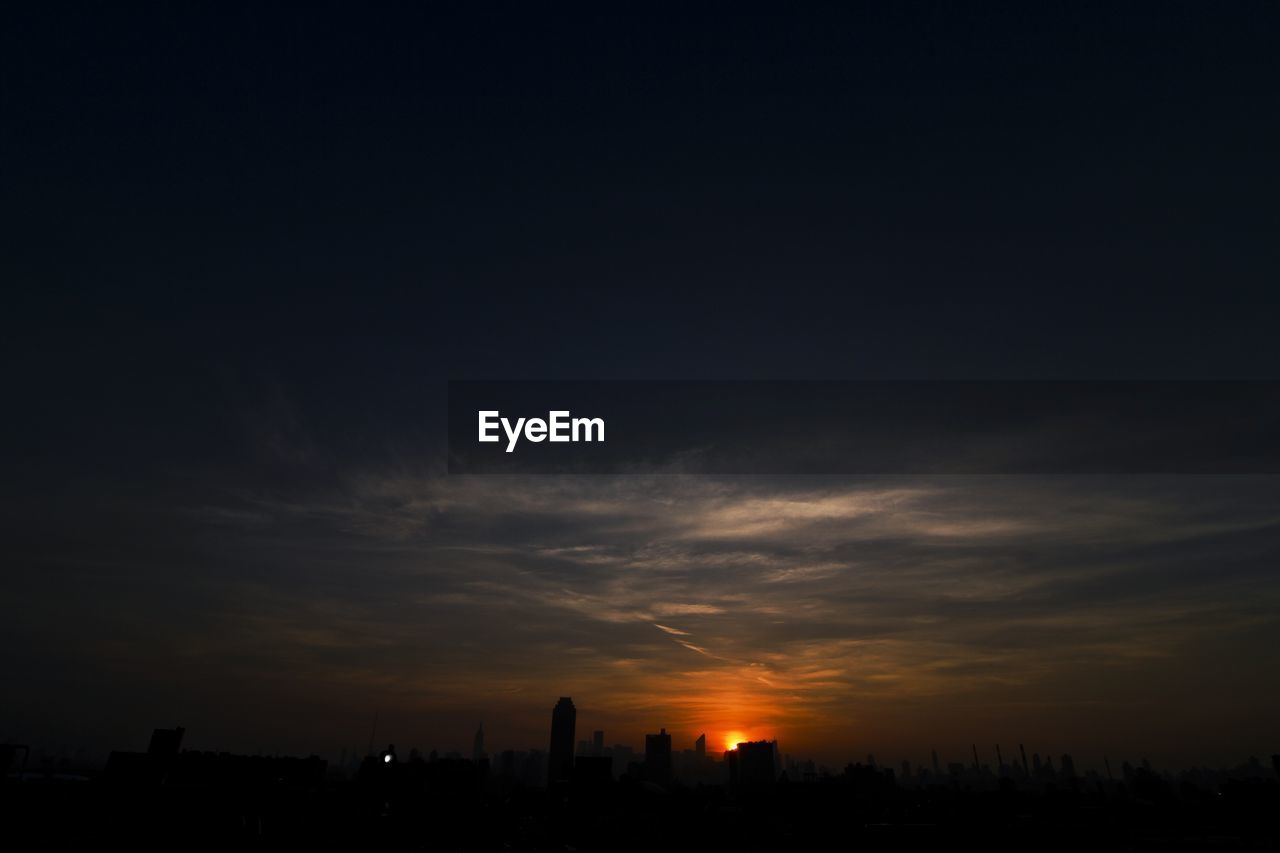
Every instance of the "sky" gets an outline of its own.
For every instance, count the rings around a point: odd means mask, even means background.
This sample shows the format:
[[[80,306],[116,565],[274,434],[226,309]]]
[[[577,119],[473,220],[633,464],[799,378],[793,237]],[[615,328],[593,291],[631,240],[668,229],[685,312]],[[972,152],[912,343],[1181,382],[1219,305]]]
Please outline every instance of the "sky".
[[[1277,484],[1273,478],[969,478],[449,477],[444,467],[447,379],[1275,379],[1280,372],[1276,297],[1280,127],[1274,9],[1266,4],[998,5],[864,4],[784,16],[755,6],[608,10],[317,5],[305,12],[223,3],[161,7],[6,8],[0,32],[0,241],[3,480],[0,484],[0,655],[16,698],[0,705],[0,736],[37,744],[140,748],[152,726],[187,725],[191,746],[301,753],[364,749],[372,722],[398,745],[464,749],[482,719],[492,746],[545,747],[551,705],[572,694],[581,726],[634,745],[662,724],[687,746],[697,734],[777,737],[784,750],[839,763],[868,753],[912,758],[1019,740],[1045,751],[1223,763],[1274,750]]]

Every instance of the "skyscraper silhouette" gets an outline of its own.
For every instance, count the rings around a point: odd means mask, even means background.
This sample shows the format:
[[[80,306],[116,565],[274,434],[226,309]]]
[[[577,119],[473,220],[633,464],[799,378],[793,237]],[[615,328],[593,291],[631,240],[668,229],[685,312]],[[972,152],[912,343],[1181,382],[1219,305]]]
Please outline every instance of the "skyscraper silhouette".
[[[645,775],[648,780],[660,785],[666,785],[670,783],[672,776],[672,762],[671,737],[663,727],[658,734],[646,734],[645,739]]]
[[[473,761],[478,762],[486,758],[484,743],[484,738],[483,725],[480,724],[474,737],[473,746],[473,752],[472,757]]]
[[[777,748],[777,741],[760,741],[739,743],[736,750],[737,756],[736,777],[731,781],[742,788],[766,788],[772,786],[776,781],[778,773]]]
[[[548,784],[553,785],[558,782],[570,780],[572,773],[575,737],[576,709],[570,697],[560,697],[552,712],[552,722],[548,766]]]
[[[148,748],[148,754],[158,759],[171,760],[178,756],[185,731],[184,727],[177,727],[173,729],[154,729],[152,733]]]
[[[701,760],[705,758],[706,752],[706,735],[704,733],[699,735],[699,736],[695,742],[695,752],[698,759]]]

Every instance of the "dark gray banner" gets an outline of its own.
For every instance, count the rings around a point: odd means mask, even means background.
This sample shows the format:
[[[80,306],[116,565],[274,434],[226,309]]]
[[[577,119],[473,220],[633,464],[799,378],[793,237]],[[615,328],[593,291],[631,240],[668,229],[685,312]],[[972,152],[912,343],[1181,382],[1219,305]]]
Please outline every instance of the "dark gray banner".
[[[1109,382],[811,381],[455,381],[449,383],[449,473],[454,474],[578,474],[609,473],[774,474],[1274,474],[1280,472],[1280,381],[1115,381]]]

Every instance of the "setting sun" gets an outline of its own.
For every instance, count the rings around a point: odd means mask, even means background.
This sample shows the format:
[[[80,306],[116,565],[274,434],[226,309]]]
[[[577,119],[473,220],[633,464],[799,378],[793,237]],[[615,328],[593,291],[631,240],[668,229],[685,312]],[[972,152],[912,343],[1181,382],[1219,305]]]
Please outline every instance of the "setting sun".
[[[749,737],[740,731],[730,731],[725,734],[724,739],[724,746],[725,750],[730,751],[735,750],[738,744],[749,741]]]

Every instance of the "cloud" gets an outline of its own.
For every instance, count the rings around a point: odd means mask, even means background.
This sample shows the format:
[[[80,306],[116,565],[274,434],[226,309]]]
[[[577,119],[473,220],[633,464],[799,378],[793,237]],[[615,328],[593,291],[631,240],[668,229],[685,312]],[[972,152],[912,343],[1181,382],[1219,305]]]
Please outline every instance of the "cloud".
[[[780,735],[799,749],[851,748],[858,739],[931,737],[957,726],[982,727],[1017,718],[1021,727],[1053,732],[1076,724],[1066,708],[1115,708],[1117,721],[1176,693],[1183,704],[1212,703],[1196,695],[1180,659],[1214,643],[1244,666],[1263,669],[1274,656],[1258,638],[1276,638],[1279,595],[1273,569],[1280,503],[1268,478],[982,478],[898,479],[623,477],[541,478],[451,478],[430,472],[360,470],[311,488],[253,490],[172,509],[173,529],[155,528],[150,556],[130,564],[139,578],[178,577],[190,619],[165,621],[164,634],[188,671],[250,679],[264,690],[288,689],[302,695],[369,696],[380,705],[484,717],[514,733],[545,716],[547,696],[574,695],[584,715],[632,740],[653,726]],[[199,554],[172,550],[193,540],[204,543]]]

